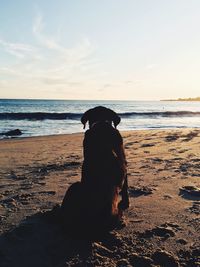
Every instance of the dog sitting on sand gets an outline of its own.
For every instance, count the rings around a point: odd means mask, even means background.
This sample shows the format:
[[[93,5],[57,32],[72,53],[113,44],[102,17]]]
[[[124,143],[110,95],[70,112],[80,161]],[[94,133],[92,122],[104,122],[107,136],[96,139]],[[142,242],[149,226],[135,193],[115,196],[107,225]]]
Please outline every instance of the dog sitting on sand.
[[[62,204],[63,214],[65,214],[65,220],[68,225],[71,221],[71,227],[77,226],[81,223],[84,231],[90,231],[111,230],[121,223],[123,210],[127,209],[129,205],[128,193],[126,160],[124,150],[122,137],[116,127],[120,122],[120,118],[113,110],[100,106],[89,110],[84,113],[81,120],[85,128],[87,122],[89,122],[89,128],[85,133],[83,144],[83,149],[84,159],[82,167],[82,174],[81,181],[74,184],[70,187],[66,194]],[[119,201],[120,195],[121,193],[121,201]]]

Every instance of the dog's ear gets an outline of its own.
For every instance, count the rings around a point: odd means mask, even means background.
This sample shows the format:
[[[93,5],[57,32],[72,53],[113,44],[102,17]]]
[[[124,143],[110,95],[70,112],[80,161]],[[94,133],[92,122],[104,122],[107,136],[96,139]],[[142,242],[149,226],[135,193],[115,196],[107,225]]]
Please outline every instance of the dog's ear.
[[[83,125],[83,129],[85,129],[87,121],[89,120],[90,116],[90,110],[89,110],[85,112],[81,118],[81,121]]]
[[[120,122],[121,120],[121,118],[117,115],[118,114],[113,111],[112,112],[112,120],[114,124],[115,127],[115,129]]]

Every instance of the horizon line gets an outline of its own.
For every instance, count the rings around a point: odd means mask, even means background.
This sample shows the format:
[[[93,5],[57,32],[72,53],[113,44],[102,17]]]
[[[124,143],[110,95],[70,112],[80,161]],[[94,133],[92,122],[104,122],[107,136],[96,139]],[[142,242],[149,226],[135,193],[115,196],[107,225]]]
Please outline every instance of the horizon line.
[[[56,99],[46,98],[1,98],[0,96],[0,100],[42,100],[59,101],[124,101],[128,102],[135,101],[169,101],[167,100],[163,100],[161,99],[155,100],[156,99],[152,100],[148,100],[142,99],[134,100],[122,99],[124,100],[116,99],[58,99],[54,98]]]

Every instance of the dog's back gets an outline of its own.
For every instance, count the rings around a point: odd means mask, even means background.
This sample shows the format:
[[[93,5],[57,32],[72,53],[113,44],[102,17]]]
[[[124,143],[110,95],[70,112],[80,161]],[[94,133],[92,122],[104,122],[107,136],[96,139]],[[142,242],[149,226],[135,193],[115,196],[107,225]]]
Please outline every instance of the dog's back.
[[[112,185],[120,185],[124,177],[125,170],[120,158],[118,157],[118,153],[119,149],[123,146],[122,138],[118,130],[112,127],[112,125],[106,122],[97,122],[90,130],[86,131],[84,140],[83,144],[84,150],[84,159],[82,171],[82,182],[88,184],[96,186],[98,185],[101,186]]]

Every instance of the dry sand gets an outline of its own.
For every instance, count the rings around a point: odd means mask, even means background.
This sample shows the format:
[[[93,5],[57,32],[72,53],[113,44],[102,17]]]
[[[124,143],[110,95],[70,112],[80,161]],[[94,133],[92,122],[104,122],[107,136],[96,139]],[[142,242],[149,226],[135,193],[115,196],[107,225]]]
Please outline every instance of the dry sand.
[[[0,252],[0,266],[41,267],[45,266],[52,267],[57,266],[61,267],[68,266],[155,266],[200,266],[200,192],[198,188],[200,181],[200,131],[193,129],[185,130],[160,130],[123,132],[124,142],[128,163],[129,192],[131,205],[125,215],[127,223],[127,227],[112,232],[101,240],[91,243],[85,240],[74,240],[66,236],[56,219],[56,209],[52,209],[56,204],[60,204],[67,188],[71,184],[80,179],[82,159],[82,145],[83,135],[79,134],[28,138],[20,138],[0,141]]]

